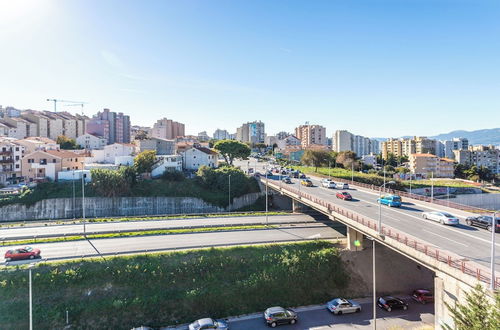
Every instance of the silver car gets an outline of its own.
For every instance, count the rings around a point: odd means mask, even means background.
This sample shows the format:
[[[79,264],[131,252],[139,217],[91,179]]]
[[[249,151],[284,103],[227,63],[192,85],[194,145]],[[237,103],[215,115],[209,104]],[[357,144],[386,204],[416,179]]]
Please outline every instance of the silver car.
[[[347,313],[361,312],[361,305],[351,300],[349,300],[341,298],[337,298],[332,300],[327,303],[327,309],[334,314],[339,315]]]
[[[334,182],[329,179],[322,179],[321,182],[322,187],[335,189],[336,187],[336,186],[335,182]]]
[[[211,318],[203,318],[205,319],[200,319],[194,322],[189,325],[189,330],[203,330],[207,329],[216,330],[225,330],[229,329],[228,324],[223,320],[215,320]]]
[[[456,217],[446,212],[428,211],[430,212],[423,212],[421,216],[425,219],[432,220],[439,222],[442,224],[449,225],[458,225],[460,220]]]

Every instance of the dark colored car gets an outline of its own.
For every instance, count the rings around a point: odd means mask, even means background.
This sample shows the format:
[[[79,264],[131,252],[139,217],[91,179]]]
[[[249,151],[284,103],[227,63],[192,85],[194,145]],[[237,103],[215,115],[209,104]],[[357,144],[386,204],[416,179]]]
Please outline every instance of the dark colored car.
[[[492,229],[492,222],[493,216],[488,216],[483,215],[479,216],[475,216],[467,217],[466,220],[467,225],[480,227],[486,229],[489,231],[493,230]],[[496,226],[495,230],[496,232],[500,232],[500,218],[496,217]]]
[[[292,172],[291,175],[293,178],[299,178],[299,173],[297,172]]]
[[[304,173],[300,173],[299,176],[300,179],[305,179],[306,177],[306,175]]]
[[[295,324],[297,321],[297,314],[293,310],[287,309],[280,307],[272,307],[267,309],[264,313],[264,317],[267,324],[273,328],[278,325],[285,324]]]
[[[336,195],[337,198],[345,200],[352,200],[352,196],[349,193],[345,192],[338,192]]]
[[[205,319],[200,319],[194,322],[189,325],[189,330],[203,330],[207,329],[216,330],[225,330],[229,329],[229,327],[226,321],[222,320],[215,320],[211,318],[203,318]]]
[[[411,295],[413,299],[423,304],[425,304],[429,302],[433,302],[434,301],[434,297],[432,292],[428,290],[424,289],[418,289],[413,291],[412,295]]]
[[[40,253],[42,252],[38,249],[33,248],[29,246],[8,250],[5,254],[5,261],[18,260],[31,259],[40,258]]]
[[[382,308],[389,312],[393,310],[394,309],[400,309],[407,310],[408,308],[408,304],[401,299],[396,297],[388,296],[384,296],[386,297],[380,297],[377,301],[377,305]]]
[[[282,178],[282,182],[286,183],[287,184],[291,184],[292,182],[292,180],[288,177],[284,177],[286,178]]]

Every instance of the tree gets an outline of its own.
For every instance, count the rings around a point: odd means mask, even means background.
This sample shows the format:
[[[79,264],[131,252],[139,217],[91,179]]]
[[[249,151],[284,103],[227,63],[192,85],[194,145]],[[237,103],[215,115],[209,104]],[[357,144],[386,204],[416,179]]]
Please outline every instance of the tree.
[[[235,158],[241,158],[245,159],[250,155],[251,149],[245,144],[238,141],[232,140],[221,140],[214,144],[214,149],[218,150],[224,158],[227,164],[232,165]]]
[[[392,153],[388,153],[387,158],[384,162],[385,165],[389,165],[395,167],[397,166],[398,162],[397,157]]]
[[[134,167],[137,174],[150,173],[152,170],[155,163],[157,162],[156,157],[156,151],[154,150],[147,150],[138,154],[134,159]]]
[[[336,163],[342,165],[345,169],[350,169],[355,162],[356,158],[356,154],[352,151],[341,151],[343,152],[339,152],[336,158]]]
[[[91,169],[91,175],[92,179],[91,186],[95,192],[104,197],[110,197],[125,196],[130,193],[130,185],[125,176],[125,171],[120,171],[105,169]]]
[[[71,150],[74,149],[81,149],[81,147],[80,146],[76,144],[76,140],[75,139],[71,139],[63,135],[59,136],[58,136],[56,141],[60,146],[61,149]]]
[[[183,172],[172,169],[167,168],[162,175],[161,178],[162,179],[166,181],[183,181],[185,178]]]
[[[304,153],[301,158],[301,162],[306,165],[309,166],[314,166],[315,168],[316,173],[318,168],[326,163],[328,163],[329,155],[330,154],[326,151],[320,150],[313,150],[307,149]]]
[[[445,301],[446,306],[450,312],[455,323],[453,328],[449,325],[445,323],[445,329],[470,330],[494,330],[500,328],[500,294],[495,292],[495,303],[490,302],[489,298],[483,288],[479,284],[470,292],[465,292],[465,304],[456,303],[453,307]]]
[[[454,165],[454,176],[457,178],[466,179],[467,177],[465,171],[469,169],[469,167],[463,164],[459,164],[459,163]]]

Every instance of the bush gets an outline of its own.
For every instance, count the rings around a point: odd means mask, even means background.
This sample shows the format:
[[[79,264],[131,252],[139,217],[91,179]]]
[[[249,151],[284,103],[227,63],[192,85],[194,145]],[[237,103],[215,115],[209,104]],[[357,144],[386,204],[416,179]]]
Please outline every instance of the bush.
[[[183,172],[175,170],[169,169],[167,168],[164,172],[161,177],[162,180],[168,181],[172,181],[179,182],[185,180],[185,176],[184,176]]]

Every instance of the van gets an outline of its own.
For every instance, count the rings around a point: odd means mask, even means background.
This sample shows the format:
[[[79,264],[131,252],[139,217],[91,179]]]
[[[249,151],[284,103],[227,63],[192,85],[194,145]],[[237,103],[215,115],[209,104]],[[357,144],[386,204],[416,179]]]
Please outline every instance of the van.
[[[401,205],[401,197],[397,195],[385,195],[380,198],[377,199],[377,202],[381,204],[386,205],[390,207],[400,207]]]

